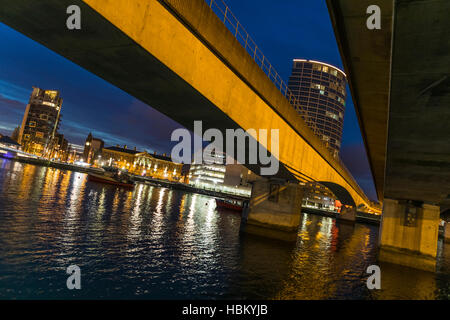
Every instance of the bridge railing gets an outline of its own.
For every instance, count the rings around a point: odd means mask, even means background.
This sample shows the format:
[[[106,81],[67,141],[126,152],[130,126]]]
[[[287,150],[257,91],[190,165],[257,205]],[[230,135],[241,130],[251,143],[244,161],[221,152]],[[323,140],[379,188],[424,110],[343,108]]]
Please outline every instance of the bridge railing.
[[[299,104],[295,95],[291,91],[280,75],[266,57],[258,46],[224,1],[225,0],[205,0],[214,12],[230,31],[268,77],[293,106],[299,107],[306,118],[307,115],[306,110]]]
[[[310,118],[305,107],[300,104],[297,98],[291,91],[288,86],[252,38],[227,5],[224,0],[204,0],[235,37],[241,45],[248,53],[268,77],[286,98],[289,102],[301,115],[308,124],[308,125],[316,135],[320,132],[313,121],[310,121]],[[325,143],[320,140],[325,147],[327,147]]]
[[[280,75],[266,57],[256,43],[252,38],[227,5],[224,0],[205,0],[205,1],[213,11],[235,37],[241,45],[274,84],[286,98],[296,109],[302,116],[314,134],[319,135],[320,132],[314,122],[310,120],[307,111],[304,106],[301,105],[296,97],[288,87]],[[349,174],[353,179],[354,182],[358,185],[349,171],[340,158],[336,155],[335,159]],[[327,144],[321,139],[319,139],[322,145],[328,150]]]

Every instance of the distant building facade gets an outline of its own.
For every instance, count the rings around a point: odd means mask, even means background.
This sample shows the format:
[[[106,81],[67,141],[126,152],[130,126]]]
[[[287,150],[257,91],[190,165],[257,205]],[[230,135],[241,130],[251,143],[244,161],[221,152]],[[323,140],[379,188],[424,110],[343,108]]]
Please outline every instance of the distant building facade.
[[[0,146],[4,146],[10,148],[16,149],[20,149],[20,146],[16,141],[9,137],[4,135],[0,134]]]
[[[335,195],[327,188],[321,184],[314,182],[309,182],[304,184],[304,192],[302,206],[304,207],[308,207],[317,209],[333,211],[337,211],[340,207],[340,203],[336,201]]]
[[[15,128],[11,136],[11,140],[12,139],[17,142],[19,141],[20,131],[20,126],[19,126]]]
[[[49,147],[49,158],[52,159],[58,160],[63,162],[67,162],[69,158],[70,154],[70,149],[68,141],[64,136],[63,134],[56,133]]]
[[[182,170],[183,164],[174,163],[170,157],[164,154],[159,156],[156,152],[152,154],[147,152],[138,151],[136,148],[130,150],[126,145],[122,147],[119,146],[103,148],[100,165],[105,166],[111,166],[126,170],[133,174],[164,180],[177,181],[181,181],[183,177],[182,174]]]
[[[241,164],[233,163],[235,164],[226,164],[226,159],[227,157],[225,153],[212,153],[210,159],[205,159],[200,163],[192,162],[194,163],[190,166],[189,179],[189,184],[190,184],[198,188],[211,190],[249,197],[252,189],[251,182],[257,179],[257,176]]]
[[[345,73],[336,67],[319,61],[300,59],[294,59],[293,64],[292,73],[289,79],[288,86],[291,91],[297,99],[297,105],[294,106],[297,111],[303,118],[307,124],[321,140],[323,140],[334,157],[338,157],[341,144],[344,120],[346,97],[346,86],[347,82]]]
[[[84,162],[91,164],[94,164],[94,162],[99,160],[100,157],[101,159],[103,149],[104,147],[104,141],[100,139],[92,137],[92,133],[89,133],[88,137],[86,138],[83,155]]]
[[[135,154],[141,153],[135,149],[128,149],[127,146],[121,147],[118,145],[116,146],[103,148],[102,153],[102,157],[101,165],[106,166],[111,166],[119,168],[129,170],[133,166],[135,159]]]
[[[84,148],[85,147],[77,144],[73,144],[69,143],[69,153],[68,160],[66,161],[73,163],[79,161],[83,161]]]
[[[60,96],[59,91],[53,90],[45,90],[34,87],[24,114],[18,138],[18,142],[22,145],[24,151],[43,157],[49,157],[52,152],[52,147],[60,122],[62,104],[63,100]]]
[[[194,160],[190,168],[189,179],[189,183],[197,187],[203,188],[204,187],[213,187],[217,185],[222,185],[225,180],[225,176],[226,168],[225,163],[226,157],[224,153],[217,154],[213,153],[211,159],[205,160],[200,163]]]
[[[142,152],[135,155],[135,162],[133,170],[135,174],[161,179],[173,181],[181,181],[183,177],[182,170],[183,164],[174,163],[170,157],[165,154],[160,155],[156,153],[151,154],[146,152]]]

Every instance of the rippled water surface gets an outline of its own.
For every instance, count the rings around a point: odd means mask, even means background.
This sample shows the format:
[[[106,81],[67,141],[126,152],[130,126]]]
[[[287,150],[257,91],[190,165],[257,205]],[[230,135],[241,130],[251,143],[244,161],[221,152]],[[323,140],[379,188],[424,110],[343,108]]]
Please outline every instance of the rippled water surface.
[[[337,224],[334,219],[312,215],[303,214],[297,243],[291,244],[248,236],[239,236],[240,217],[232,212],[217,212],[214,198],[140,184],[132,191],[90,182],[85,174],[19,163],[0,159],[0,298],[90,298],[211,299],[238,298],[283,299],[448,299],[450,292],[450,245],[439,244],[437,274],[380,263],[382,274],[382,290],[369,292],[366,288],[366,266],[377,264],[376,253],[378,227],[360,224],[353,225]],[[81,290],[68,290],[66,268],[74,263],[81,268]]]

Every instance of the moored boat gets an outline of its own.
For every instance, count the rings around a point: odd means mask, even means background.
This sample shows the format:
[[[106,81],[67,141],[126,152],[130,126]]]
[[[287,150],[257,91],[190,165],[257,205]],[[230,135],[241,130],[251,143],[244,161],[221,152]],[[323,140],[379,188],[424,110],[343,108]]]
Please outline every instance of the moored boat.
[[[242,201],[237,200],[225,199],[227,200],[221,199],[217,199],[218,198],[215,199],[217,208],[222,209],[226,209],[236,211],[242,212],[243,205]]]
[[[115,169],[108,168],[104,168],[104,173],[88,173],[88,180],[90,181],[108,184],[114,185],[126,188],[134,188],[135,182],[131,180],[129,175],[126,173],[114,168]]]

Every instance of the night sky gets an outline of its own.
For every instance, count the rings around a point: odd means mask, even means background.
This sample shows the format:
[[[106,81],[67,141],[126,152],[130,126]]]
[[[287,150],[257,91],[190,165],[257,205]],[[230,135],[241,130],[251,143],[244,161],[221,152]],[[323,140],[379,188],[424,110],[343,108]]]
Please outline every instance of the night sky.
[[[89,132],[105,141],[106,145],[124,144],[144,150],[170,154],[171,147],[170,136],[173,130],[181,126],[152,108],[94,75],[4,25],[0,23],[0,38],[2,42],[0,49],[0,133],[9,135],[20,124],[33,86],[48,89],[60,90],[63,99],[62,120],[59,132],[63,133],[70,143],[83,144]],[[286,83],[290,74],[293,58],[302,58],[322,61],[343,68],[325,1],[297,0],[260,0],[256,1],[226,0],[227,4],[258,45]],[[341,157],[360,185],[372,199],[377,199],[353,104],[349,94],[345,118]]]

